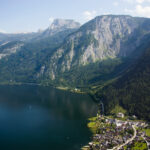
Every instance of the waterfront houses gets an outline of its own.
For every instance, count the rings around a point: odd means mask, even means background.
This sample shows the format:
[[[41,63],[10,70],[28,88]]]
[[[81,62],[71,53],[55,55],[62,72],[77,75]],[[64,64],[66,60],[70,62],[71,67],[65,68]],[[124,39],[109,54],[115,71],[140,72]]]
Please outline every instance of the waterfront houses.
[[[131,149],[131,146],[134,146],[135,143],[140,142],[148,148],[150,145],[150,137],[146,135],[145,131],[143,129],[147,127],[149,125],[142,121],[129,120],[129,119],[120,120],[119,118],[115,118],[106,116],[97,116],[97,118],[93,121],[93,125],[95,122],[95,124],[94,128],[96,128],[96,132],[95,132],[91,142],[89,144],[87,149],[87,147],[84,149],[89,150],[109,150],[107,149],[116,150]]]

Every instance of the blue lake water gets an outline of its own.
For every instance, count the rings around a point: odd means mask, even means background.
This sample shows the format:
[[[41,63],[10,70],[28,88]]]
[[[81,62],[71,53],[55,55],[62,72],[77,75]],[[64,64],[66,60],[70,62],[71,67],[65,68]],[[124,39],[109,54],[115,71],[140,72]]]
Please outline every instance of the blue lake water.
[[[87,123],[87,118],[91,117],[96,115],[97,111],[97,105],[91,100],[89,96],[85,95],[77,94],[59,90],[50,87],[28,86],[0,86],[0,150],[63,150],[79,150],[83,145],[87,144],[90,140],[91,134],[89,130],[86,125]]]

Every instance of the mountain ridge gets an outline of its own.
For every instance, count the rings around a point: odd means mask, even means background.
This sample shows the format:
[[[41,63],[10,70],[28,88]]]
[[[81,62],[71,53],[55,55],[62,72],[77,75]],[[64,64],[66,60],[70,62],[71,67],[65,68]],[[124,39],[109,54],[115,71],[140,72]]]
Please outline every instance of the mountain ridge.
[[[68,86],[72,87],[83,86],[90,86],[94,84],[102,84],[103,82],[111,79],[117,77],[118,74],[128,67],[129,63],[127,65],[126,61],[132,53],[132,62],[136,56],[138,57],[136,49],[141,45],[144,40],[144,38],[150,31],[150,19],[144,18],[139,18],[123,15],[105,15],[103,16],[99,16],[92,20],[79,27],[79,24],[71,20],[67,21],[70,28],[70,22],[78,26],[76,28],[70,29],[62,28],[65,30],[58,32],[51,36],[46,36],[45,31],[50,29],[48,28],[38,35],[34,37],[29,41],[25,41],[24,45],[20,51],[0,61],[0,69],[1,67],[0,79],[1,81],[5,80],[7,81],[12,80],[16,82],[28,81],[47,85],[51,84],[55,86]],[[66,23],[60,21],[63,27]],[[7,73],[7,79],[2,75]],[[60,22],[57,20],[54,24]],[[25,74],[30,74],[26,76]],[[15,65],[18,64],[18,67]]]
[[[116,106],[120,106],[127,110],[128,114],[131,115],[136,115],[138,118],[146,120],[150,120],[150,108],[150,99],[149,101],[150,95],[150,60],[150,34],[147,38],[147,43],[141,47],[139,48],[143,51],[141,55],[134,64],[127,69],[126,72],[115,81],[110,84],[106,85],[105,87],[101,89],[96,91],[96,97],[103,101],[105,105],[106,110],[105,108],[107,114],[111,114],[111,112]]]
[[[119,106],[120,106],[127,110],[130,115],[136,115],[140,118],[150,120],[149,111],[150,104],[149,97],[150,99],[149,82],[150,72],[149,68],[150,52],[150,19],[146,18],[140,18],[128,16],[106,15],[102,16],[99,16],[83,25],[79,27],[78,22],[74,28],[70,28],[70,22],[72,25],[72,19],[69,23],[66,29],[66,22],[56,21],[56,29],[53,33],[49,28],[41,32],[36,35],[21,37],[19,42],[18,38],[20,36],[5,38],[0,37],[0,40],[4,40],[0,44],[0,55],[3,56],[0,60],[0,84],[7,84],[24,83],[46,85],[51,85],[57,87],[67,87],[72,90],[76,89],[87,93],[92,92],[99,100],[103,100],[105,106],[106,114],[111,114],[112,110]],[[20,48],[15,46],[21,44]],[[59,25],[61,29],[57,31]]]
[[[56,79],[58,74],[64,73],[65,71],[69,71],[72,67],[77,66],[79,67],[82,66],[109,58],[124,57],[128,56],[132,52],[140,45],[140,42],[144,36],[144,35],[149,33],[150,29],[145,29],[142,26],[142,30],[139,36],[135,37],[135,35],[136,31],[133,30],[138,30],[146,20],[149,24],[149,19],[143,18],[136,18],[128,16],[112,16],[108,15],[110,16],[99,16],[80,27],[77,31],[71,34],[67,37],[66,38],[64,42],[60,48],[56,50],[55,54],[50,58],[50,64],[49,68],[51,68],[45,72],[50,75],[51,80],[55,80]],[[128,38],[132,38],[131,39],[133,42],[128,41]],[[112,25],[114,22],[114,26]],[[57,64],[59,65],[54,65]]]

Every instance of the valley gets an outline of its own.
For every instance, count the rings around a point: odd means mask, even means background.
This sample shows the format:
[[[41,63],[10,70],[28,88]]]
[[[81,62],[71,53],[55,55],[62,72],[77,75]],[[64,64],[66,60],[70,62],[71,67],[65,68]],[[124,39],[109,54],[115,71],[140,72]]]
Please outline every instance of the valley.
[[[98,116],[90,119],[90,123],[88,125],[93,133],[93,139],[85,149],[121,149],[131,149],[140,145],[145,148],[149,145],[149,129],[150,113],[150,19],[142,17],[133,17],[126,15],[101,15],[103,16],[98,16],[82,25],[74,20],[55,19],[47,29],[38,32],[15,34],[0,33],[0,85],[13,87],[18,86],[26,87],[31,86],[37,86],[43,88],[56,88],[68,94],[69,90],[73,94],[81,94],[83,97],[88,95],[91,101],[96,102],[95,106],[101,102],[104,106],[105,110],[103,115],[98,114]],[[94,106],[90,109],[88,111],[84,103],[82,109],[90,112],[95,115]],[[124,119],[119,119],[116,117],[118,113],[123,113],[127,117]],[[64,101],[69,100],[66,102],[69,106],[71,97],[61,100]],[[52,100],[55,95],[55,90],[51,89],[53,91],[50,96]],[[89,114],[81,121],[84,121],[84,126]],[[84,127],[81,132],[86,130],[90,138],[90,134]],[[138,119],[129,119],[135,115]],[[64,124],[69,123],[63,118]],[[85,144],[89,139],[82,140]],[[80,105],[80,97],[78,100],[78,105]],[[71,116],[71,110],[74,106],[71,105],[70,114]],[[68,135],[65,139],[69,140]],[[54,138],[50,137],[55,142],[56,142]],[[56,122],[62,121],[56,119]],[[81,143],[78,143],[78,148]],[[37,92],[42,93],[37,90]]]

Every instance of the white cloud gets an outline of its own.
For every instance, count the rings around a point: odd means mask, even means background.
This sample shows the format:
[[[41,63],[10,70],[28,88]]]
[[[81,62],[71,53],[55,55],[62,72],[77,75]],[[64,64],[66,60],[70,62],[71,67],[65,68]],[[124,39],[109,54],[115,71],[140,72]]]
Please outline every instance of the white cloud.
[[[131,4],[137,0],[123,0],[123,1],[128,3]]]
[[[1,29],[0,30],[1,33],[6,33],[6,31]]]
[[[137,5],[135,10],[135,14],[136,13],[141,16],[145,17],[149,17],[150,19],[150,6],[146,6],[144,7],[140,5]]]
[[[146,1],[144,0],[136,0],[136,2],[141,4],[142,3]]]
[[[150,2],[150,0],[136,0],[137,3],[141,4],[145,2]]]
[[[104,12],[104,13],[101,14],[103,15],[110,15],[112,13],[108,12]]]
[[[83,13],[84,19],[87,21],[93,19],[95,16],[96,18],[97,12],[95,11],[86,11],[84,12]]]
[[[114,6],[118,6],[120,4],[118,2],[114,2],[113,4]]]
[[[124,11],[129,14],[132,14],[133,16],[134,10],[132,10],[125,8]]]
[[[129,9],[125,9],[125,12],[129,13],[135,16],[147,17],[150,18],[150,6],[145,6],[145,7],[141,5],[137,4],[139,5],[136,5],[135,9],[131,10]]]
[[[55,18],[51,17],[49,19],[50,24],[53,23],[54,19]]]
[[[141,4],[145,2],[150,2],[150,0],[123,0],[123,1],[128,3],[131,4],[136,3]]]

